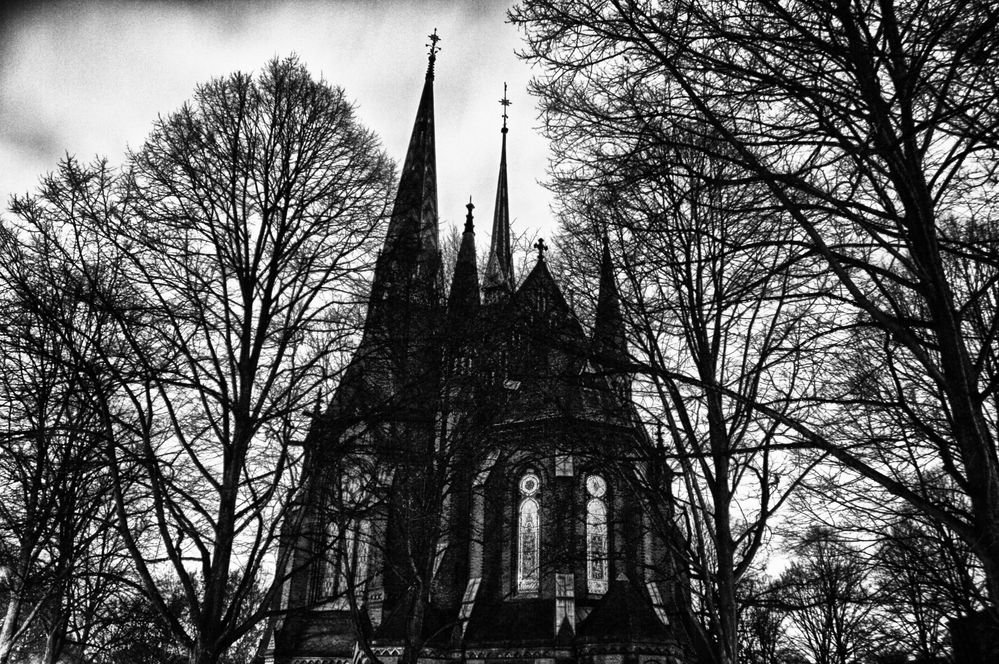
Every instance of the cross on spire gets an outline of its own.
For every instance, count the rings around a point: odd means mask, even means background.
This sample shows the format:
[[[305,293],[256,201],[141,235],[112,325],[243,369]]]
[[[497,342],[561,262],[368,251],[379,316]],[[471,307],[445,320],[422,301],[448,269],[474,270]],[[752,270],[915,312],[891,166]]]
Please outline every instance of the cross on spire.
[[[546,244],[543,239],[544,238],[539,238],[537,242],[533,246],[538,252],[538,260],[543,262],[544,258],[544,254],[548,249]]]
[[[502,120],[503,118],[503,125],[501,130],[504,134],[508,132],[507,125],[507,120],[508,118],[507,109],[512,103],[507,96],[507,84],[508,83],[504,82],[504,93],[503,97],[499,102],[503,107]]]
[[[427,36],[431,42],[426,45],[429,49],[428,59],[429,58],[427,75],[432,77],[434,72],[434,66],[436,59],[436,54],[440,51],[440,47],[436,45],[442,38],[437,33],[437,29],[435,26],[433,33]]]

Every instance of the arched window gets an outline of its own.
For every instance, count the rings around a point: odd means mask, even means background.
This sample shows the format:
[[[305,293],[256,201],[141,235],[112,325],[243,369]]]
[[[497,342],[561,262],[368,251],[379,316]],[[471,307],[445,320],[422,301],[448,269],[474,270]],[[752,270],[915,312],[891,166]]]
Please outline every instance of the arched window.
[[[606,593],[608,584],[608,529],[607,508],[604,499],[606,491],[606,483],[602,477],[595,475],[590,475],[586,481],[586,489],[588,496],[586,507],[586,544],[587,566],[587,587],[589,593]]]
[[[321,595],[323,599],[333,600],[338,605],[334,608],[346,608],[345,592],[350,588],[347,582],[349,573],[353,575],[353,584],[358,597],[363,596],[369,571],[370,531],[370,521],[359,519],[349,523],[342,534],[337,522],[329,522],[326,529],[325,561]]]
[[[536,592],[539,586],[540,528],[540,515],[538,495],[540,484],[538,476],[532,472],[528,472],[521,479],[519,484],[520,498],[518,513],[518,541],[517,589],[521,592]]]

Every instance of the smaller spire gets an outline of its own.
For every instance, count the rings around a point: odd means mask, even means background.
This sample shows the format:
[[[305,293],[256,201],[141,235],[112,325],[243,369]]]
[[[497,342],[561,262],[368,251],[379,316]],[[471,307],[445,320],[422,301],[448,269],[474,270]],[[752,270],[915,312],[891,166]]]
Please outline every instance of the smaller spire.
[[[463,336],[470,334],[472,321],[480,303],[480,297],[476,256],[473,214],[474,205],[470,199],[466,206],[467,212],[464,229],[455,264],[448,302],[448,314],[450,321],[450,327],[455,336],[453,341],[462,342],[468,341]]]
[[[441,50],[437,45],[442,38],[437,34],[437,29],[435,26],[433,33],[427,36],[431,42],[425,45],[429,48],[428,61],[427,78],[432,81],[434,77],[434,69],[436,58],[436,54]]]
[[[474,204],[473,205],[471,196],[470,195],[468,204],[466,205],[467,211],[464,229],[463,230],[464,233],[474,232],[473,216]]]
[[[500,102],[503,107],[503,118],[500,162],[494,211],[490,249],[484,276],[484,291],[487,302],[494,302],[512,293],[514,282],[509,214],[508,188],[506,154],[507,122],[508,116],[506,110],[511,103],[507,97],[505,82],[504,85],[504,94]]]
[[[593,352],[597,362],[610,372],[609,378],[621,395],[630,399],[630,378],[624,369],[628,361],[628,351],[621,302],[614,275],[614,268],[610,250],[609,239],[605,232],[602,239],[602,252],[597,306],[592,341]]]

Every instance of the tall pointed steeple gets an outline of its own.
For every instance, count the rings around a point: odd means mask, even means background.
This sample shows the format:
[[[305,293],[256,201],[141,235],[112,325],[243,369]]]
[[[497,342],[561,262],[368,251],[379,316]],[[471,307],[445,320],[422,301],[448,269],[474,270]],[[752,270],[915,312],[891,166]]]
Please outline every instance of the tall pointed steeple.
[[[600,281],[592,343],[592,351],[596,360],[607,372],[612,383],[626,396],[630,388],[630,378],[624,369],[628,360],[627,342],[619,292],[614,277],[614,269],[610,251],[609,239],[605,233],[603,240]]]
[[[421,300],[423,306],[429,306],[442,295],[443,289],[438,233],[438,212],[433,94],[434,68],[440,38],[435,31],[430,36],[429,60],[424,85],[393,206],[385,242],[377,261],[372,291],[371,310],[376,309],[383,303],[391,309],[407,301]],[[369,324],[373,312],[369,310]]]
[[[507,120],[508,118],[506,110],[511,103],[506,94],[506,85],[504,82],[504,95],[500,102],[503,107],[503,116],[501,154],[492,230],[490,251],[485,272],[483,288],[487,301],[494,301],[506,293],[512,293],[514,282],[512,260],[506,157]]]
[[[473,214],[474,206],[470,199],[466,206],[467,212],[463,233],[455,265],[448,303],[448,316],[452,323],[466,324],[472,319],[480,303]]]

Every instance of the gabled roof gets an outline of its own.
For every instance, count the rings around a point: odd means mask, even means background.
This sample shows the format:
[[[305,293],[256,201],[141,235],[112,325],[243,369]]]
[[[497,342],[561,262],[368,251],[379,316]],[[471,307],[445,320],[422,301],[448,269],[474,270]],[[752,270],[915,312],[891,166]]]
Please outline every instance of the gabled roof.
[[[607,592],[577,629],[577,637],[581,642],[630,644],[640,642],[669,640],[671,636],[670,631],[656,615],[650,599],[623,574],[611,583]]]
[[[603,375],[593,370],[590,360],[591,343],[572,309],[566,301],[542,255],[503,311],[502,317],[511,330],[506,339],[510,378],[514,383],[506,409],[507,415],[500,420],[506,423],[536,421],[558,418],[570,418],[630,427],[635,424],[624,404]]]

